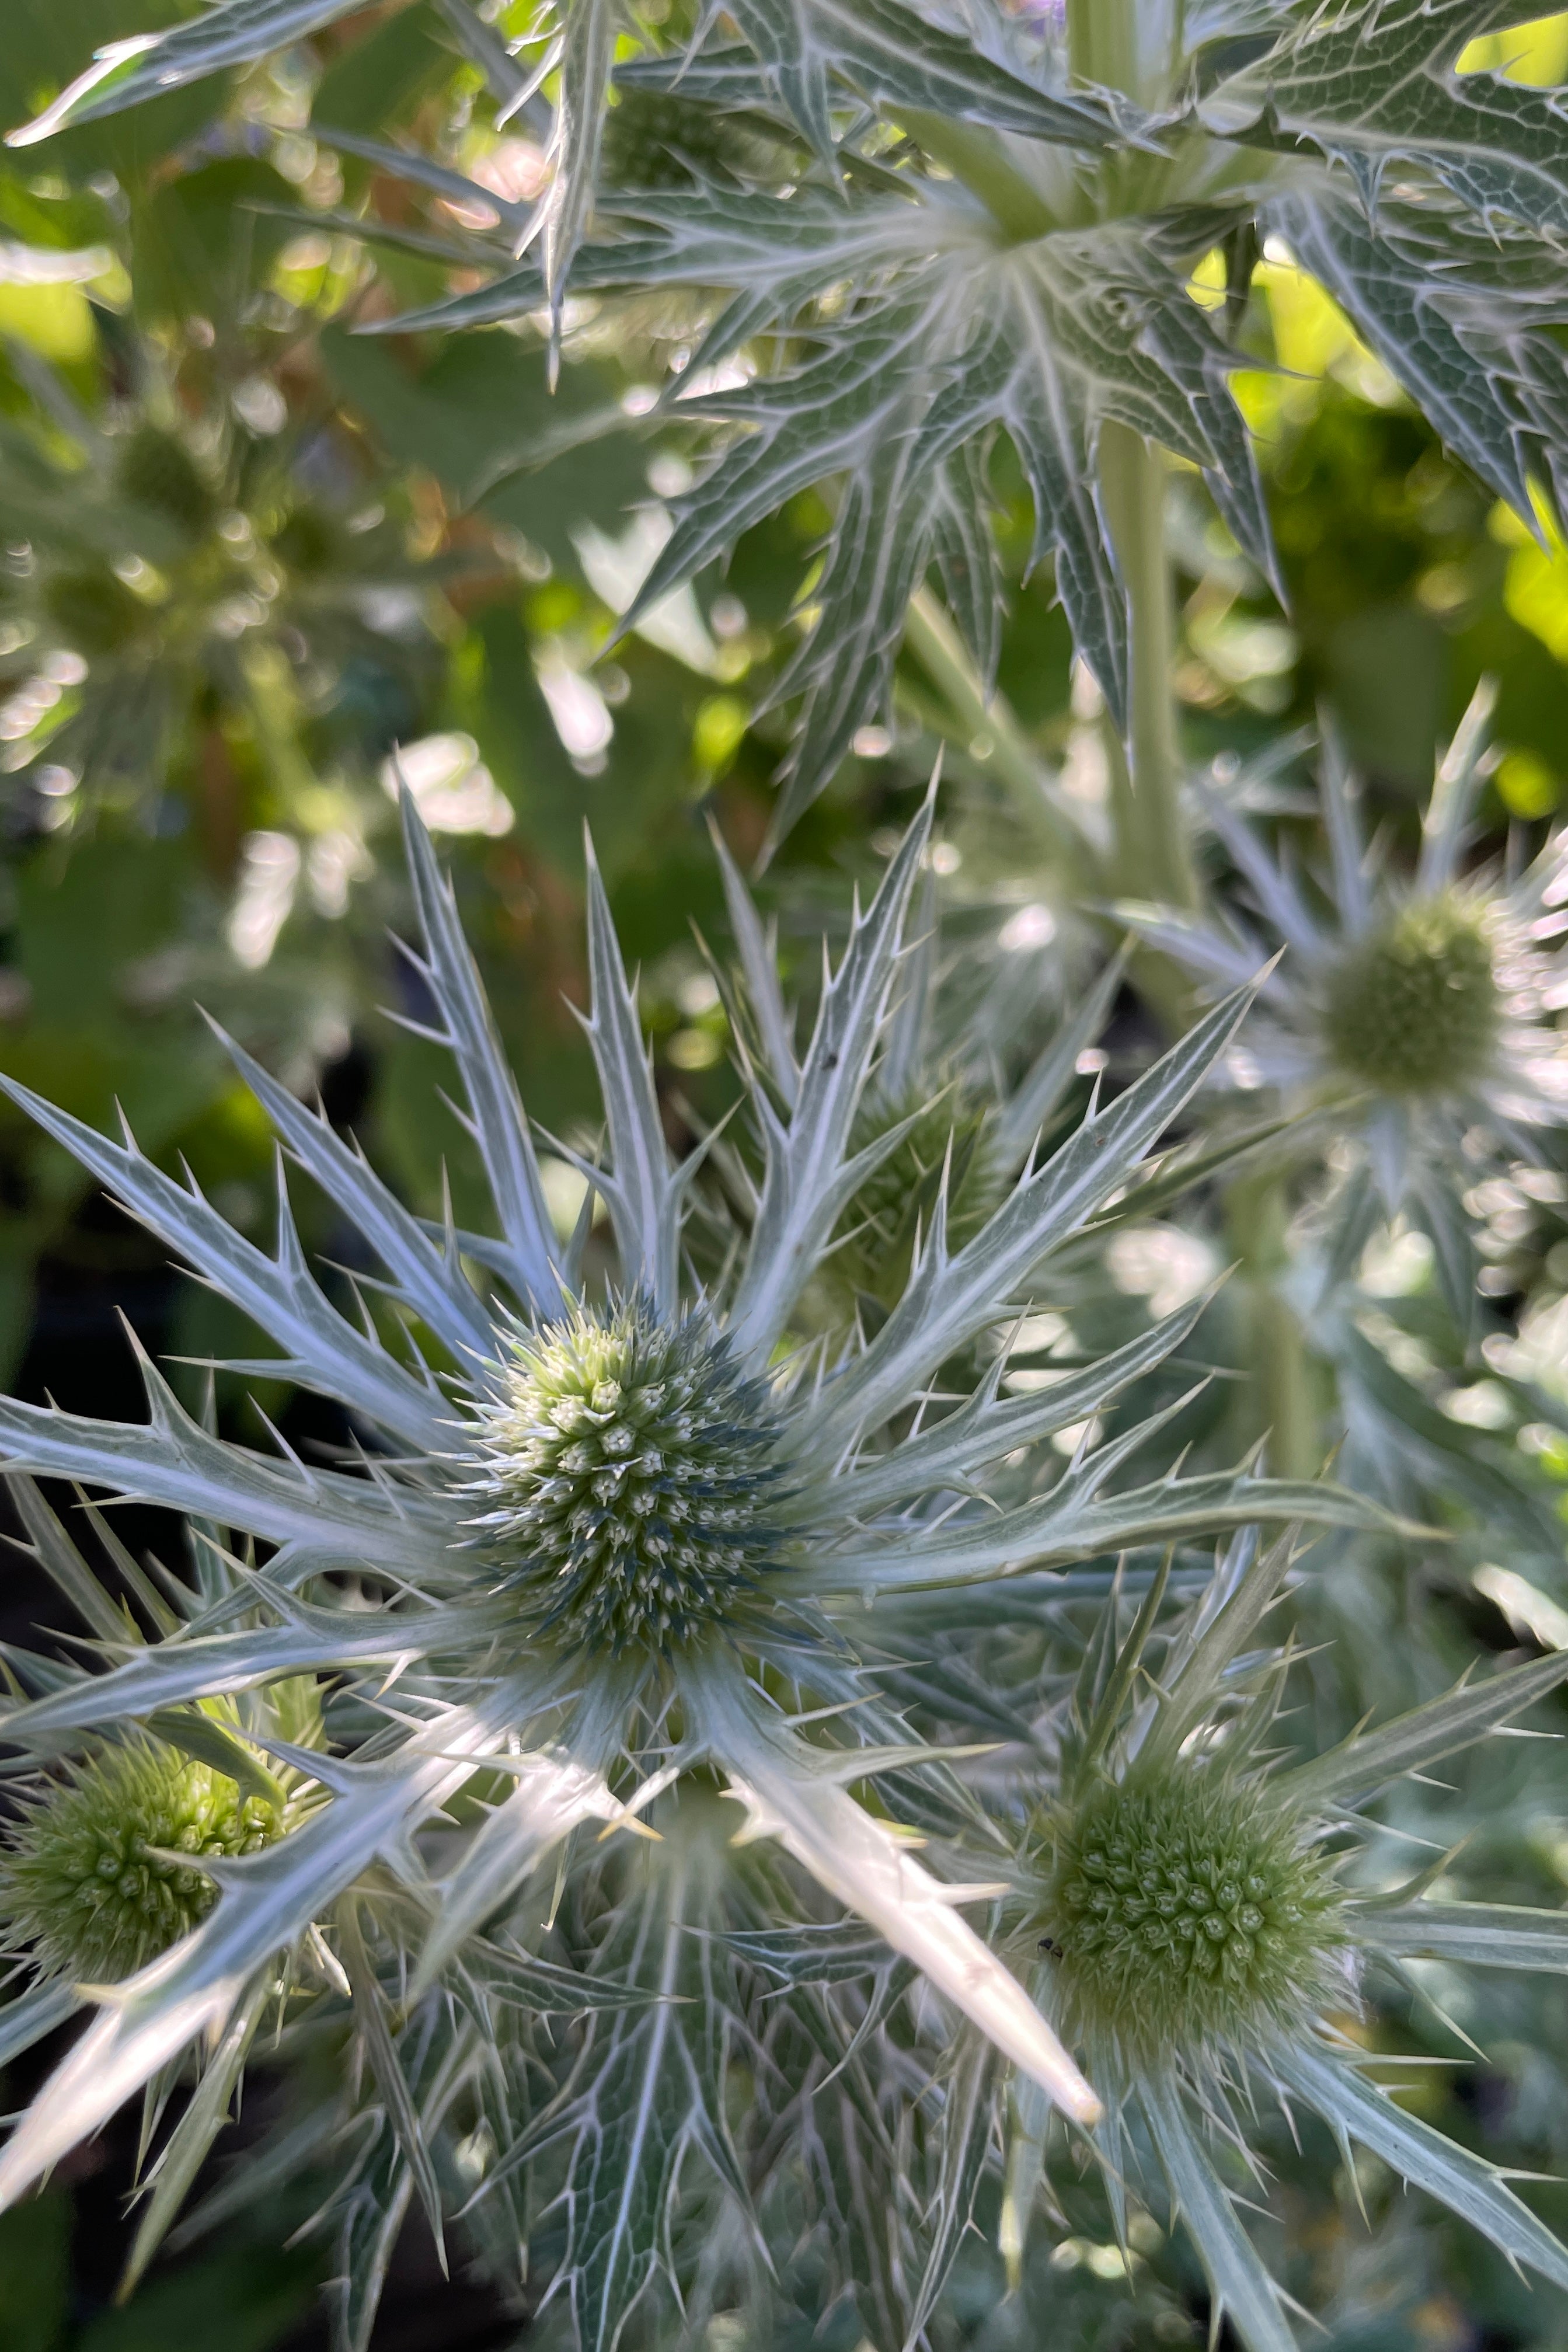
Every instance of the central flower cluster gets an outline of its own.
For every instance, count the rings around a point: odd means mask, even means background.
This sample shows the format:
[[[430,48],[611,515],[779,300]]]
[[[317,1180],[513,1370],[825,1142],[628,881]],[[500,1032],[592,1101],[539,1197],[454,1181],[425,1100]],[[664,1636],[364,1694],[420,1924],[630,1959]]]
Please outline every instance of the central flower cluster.
[[[684,1643],[723,1616],[772,1563],[776,1544],[762,1508],[777,1478],[777,1430],[768,1418],[766,1390],[738,1374],[727,1347],[701,1319],[666,1324],[639,1299],[599,1314],[588,1311],[515,1341],[501,1396],[479,1409],[479,1440],[492,1507],[473,1522],[504,1559],[515,1587],[536,1610],[540,1627],[610,1653]]]
[[[1246,2042],[1299,2020],[1331,1989],[1339,1900],[1329,1866],[1306,1843],[1301,1823],[1212,1772],[1179,1768],[1159,1776],[1136,1774],[1097,1790],[1070,1822],[1058,1826],[1043,1916],[1042,1944],[1053,1953],[1072,2024],[1091,2041],[1107,2039],[1137,2064],[1197,2054],[1221,2042]]]
[[[1331,974],[1324,1010],[1324,1036],[1332,1060],[1346,1076],[1391,1095],[1452,1095],[1484,1076],[1497,1042],[1503,1009],[1491,949],[1479,910],[1453,895],[1409,903],[1350,950]]]
[[[281,1827],[276,1809],[260,1799],[244,1797],[228,1779],[162,1746],[141,1742],[107,1750],[26,1804],[0,1864],[0,1902],[10,1943],[28,1945],[39,1967],[79,1982],[111,1983],[132,1974],[198,1925],[216,1901],[217,1886],[195,1863],[255,1853],[271,1842]]]

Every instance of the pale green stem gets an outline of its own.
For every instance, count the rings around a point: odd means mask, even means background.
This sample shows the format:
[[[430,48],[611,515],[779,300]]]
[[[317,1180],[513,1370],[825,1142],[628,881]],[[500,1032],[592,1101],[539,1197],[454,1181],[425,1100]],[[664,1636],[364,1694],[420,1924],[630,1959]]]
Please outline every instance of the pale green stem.
[[[1112,419],[1101,427],[1099,458],[1102,498],[1128,595],[1131,619],[1129,720],[1126,745],[1109,729],[1118,888],[1185,909],[1197,904],[1196,882],[1180,808],[1181,770],[1172,672],[1175,636],[1173,593],[1165,530],[1166,478],[1163,452]]]
[[[1137,96],[1138,52],[1135,0],[1068,0],[1068,16],[1069,51],[1074,70],[1084,80]]]
[[[1125,93],[1151,110],[1168,103],[1182,62],[1184,0],[1067,0],[1069,53],[1074,71],[1080,79]]]
[[[1178,734],[1172,677],[1175,634],[1173,594],[1165,527],[1166,484],[1163,455],[1136,434],[1112,420],[1100,428],[1099,460],[1101,494],[1128,595],[1131,625],[1131,669],[1127,742],[1111,742],[1112,810],[1117,836],[1116,881],[1120,889],[1187,909],[1196,905],[1196,878],[1181,819]],[[1159,105],[1180,47],[1182,0],[1165,0],[1163,23],[1152,0],[1068,0],[1069,51],[1074,72],[1083,80],[1124,92],[1145,105]],[[1105,187],[1112,209],[1117,209],[1113,179]]]
[[[1127,593],[1130,616],[1130,683],[1126,740],[1107,725],[1114,850],[1107,884],[1113,892],[1192,909],[1198,901],[1197,878],[1183,822],[1177,714],[1172,676],[1176,634],[1173,586],[1166,537],[1166,465],[1162,451],[1112,419],[1100,428],[1098,464],[1105,513]],[[1068,23],[1073,68],[1084,80],[1126,91],[1146,104],[1160,104],[1180,50],[1181,0],[1165,0],[1163,20],[1155,24],[1153,0],[1069,0]],[[1057,224],[1044,198],[1009,159],[1004,141],[940,117],[911,112],[907,126],[931,154],[982,199],[1006,237],[1022,242],[1048,234]],[[955,634],[942,623],[933,600],[921,597],[910,608],[909,638],[962,721],[972,716],[997,747],[998,770],[1033,811],[1040,806],[1039,761],[994,701],[986,701]],[[1163,973],[1153,990],[1164,1011],[1177,1012],[1188,991]],[[1101,194],[1115,209],[1115,187],[1106,179]]]
[[[1237,1255],[1242,1322],[1241,1380],[1236,1390],[1237,1433],[1244,1447],[1267,1435],[1268,1469],[1281,1477],[1310,1479],[1323,1467],[1319,1381],[1299,1319],[1279,1285],[1290,1262],[1287,1234],[1288,1206],[1281,1180],[1274,1173],[1261,1172],[1238,1179],[1228,1188],[1226,1205],[1229,1239]]]
[[[1105,879],[1084,836],[1051,801],[1051,774],[999,691],[988,691],[964,641],[936,597],[921,588],[907,608],[906,638],[968,742],[983,736],[990,744],[993,767],[1070,886],[1081,891],[1103,889]],[[927,152],[980,198],[1006,236],[1021,242],[1038,236],[1057,225],[1040,195],[1013,165],[997,136],[936,114],[907,109],[900,119]]]
[[[925,152],[980,199],[1006,238],[1019,244],[1042,236],[1061,225],[1042,196],[1009,159],[1004,142],[998,135],[924,110],[907,109],[900,111],[900,121]]]

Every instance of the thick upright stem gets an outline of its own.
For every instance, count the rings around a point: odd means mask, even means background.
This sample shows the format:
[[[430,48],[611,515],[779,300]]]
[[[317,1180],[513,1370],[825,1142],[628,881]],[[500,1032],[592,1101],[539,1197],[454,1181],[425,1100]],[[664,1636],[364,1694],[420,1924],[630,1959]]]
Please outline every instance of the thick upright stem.
[[[1131,671],[1127,738],[1107,725],[1114,848],[1107,880],[1114,892],[1189,909],[1197,904],[1197,884],[1180,808],[1181,770],[1172,673],[1176,634],[1173,581],[1166,544],[1166,473],[1163,453],[1112,418],[1100,424],[1098,461],[1100,492],[1130,605]],[[1162,103],[1181,49],[1182,0],[1068,0],[1071,64],[1081,79],[1124,91],[1147,106]],[[1022,243],[1047,236],[1057,224],[1047,204],[994,136],[928,113],[910,112],[906,127],[985,205],[1005,237]],[[917,600],[910,619],[918,651],[961,713],[968,698],[953,686],[953,664]],[[1113,156],[1101,163],[1098,200],[1113,213],[1120,208]],[[1152,993],[1172,1009],[1184,1003],[1187,992],[1173,973],[1162,972]]]
[[[1310,1479],[1322,1470],[1321,1408],[1318,1377],[1301,1326],[1279,1283],[1290,1262],[1287,1234],[1288,1208],[1279,1177],[1264,1172],[1237,1178],[1227,1190],[1226,1217],[1229,1237],[1239,1260],[1242,1381],[1236,1391],[1237,1435],[1245,1446],[1266,1435],[1269,1469],[1280,1476]]]
[[[1131,667],[1128,740],[1110,744],[1119,887],[1185,908],[1196,903],[1195,877],[1181,820],[1178,740],[1172,677],[1175,632],[1173,587],[1165,535],[1165,473],[1163,455],[1121,424],[1107,419],[1100,431],[1099,462],[1101,494],[1130,604]],[[1144,105],[1159,105],[1180,49],[1182,0],[1067,0],[1069,54],[1074,71],[1083,80],[1124,92]],[[1102,195],[1117,209],[1117,187],[1108,179]]]
[[[1113,420],[1106,420],[1100,437],[1100,468],[1102,497],[1129,599],[1131,625],[1130,723],[1125,751],[1119,740],[1111,744],[1120,887],[1184,908],[1196,905],[1196,884],[1180,808],[1180,763],[1172,673],[1175,632],[1173,584],[1165,535],[1166,470],[1161,451]]]
[[[900,110],[900,121],[924,150],[982,201],[1006,238],[1020,243],[1042,236],[1059,225],[1041,194],[1009,158],[1005,146],[995,134],[939,114],[911,108]]]
[[[1136,94],[1138,69],[1136,0],[1068,0],[1068,41],[1073,69],[1083,80]]]
[[[1070,56],[1074,72],[1083,80],[1125,92],[1147,109],[1157,109],[1168,100],[1181,64],[1184,0],[1068,0],[1067,14]]]

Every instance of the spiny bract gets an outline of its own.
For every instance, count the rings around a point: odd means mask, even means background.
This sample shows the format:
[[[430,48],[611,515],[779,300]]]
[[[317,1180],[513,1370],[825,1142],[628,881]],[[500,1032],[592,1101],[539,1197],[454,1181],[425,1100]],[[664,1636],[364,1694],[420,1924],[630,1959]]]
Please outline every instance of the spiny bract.
[[[504,1564],[515,1560],[514,1585],[540,1624],[598,1651],[687,1642],[721,1617],[769,1564],[775,1539],[759,1512],[779,1473],[773,1457],[778,1436],[763,1384],[741,1378],[727,1347],[700,1318],[663,1325],[639,1298],[513,1336],[501,1400],[480,1409],[479,1426],[489,1474],[475,1489],[496,1499],[475,1521]]]
[[[1218,2042],[1254,2042],[1268,2027],[1299,2023],[1322,1998],[1333,1977],[1339,1900],[1329,1866],[1309,1843],[1310,1826],[1213,1770],[1184,1766],[1162,1774],[1132,1772],[1121,1782],[1102,1784],[1057,1826],[1042,1928],[1073,2023],[1089,2042],[1108,2042],[1139,2063],[1194,2055]]]
[[[39,1968],[83,1983],[115,1982],[136,1972],[200,1923],[216,1901],[217,1886],[195,1862],[258,1853],[279,1832],[277,1811],[259,1798],[243,1796],[232,1780],[161,1744],[139,1739],[74,1765],[69,1775],[28,1801],[0,1863],[0,1911],[5,1917],[8,1943],[28,1946]]]
[[[1331,1056],[1344,1075],[1395,1096],[1445,1095],[1461,1090],[1485,1076],[1504,1013],[1482,911],[1455,893],[1426,901],[1415,900],[1392,913],[1369,936],[1352,946],[1331,972],[1326,993],[1324,1033]]]

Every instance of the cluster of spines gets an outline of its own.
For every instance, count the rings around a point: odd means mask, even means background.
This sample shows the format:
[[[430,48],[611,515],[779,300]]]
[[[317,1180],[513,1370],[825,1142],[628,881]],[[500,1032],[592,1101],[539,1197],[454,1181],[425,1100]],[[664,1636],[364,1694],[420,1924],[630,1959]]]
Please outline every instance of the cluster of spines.
[[[216,1900],[217,1886],[200,1864],[255,1853],[272,1841],[282,1826],[275,1806],[241,1791],[223,1775],[157,1742],[140,1738],[79,1762],[25,1801],[0,1855],[0,1911],[9,1946],[27,1948],[40,1971],[86,1983],[113,1983],[137,1971],[201,1922]]]
[[[1388,1094],[1415,1097],[1460,1092],[1485,1076],[1499,1038],[1504,1007],[1482,908],[1456,893],[1410,900],[1346,950],[1327,977],[1322,1031],[1331,1059],[1343,1076]]]
[[[908,1118],[914,1122],[896,1147],[856,1190],[840,1222],[841,1239],[826,1264],[834,1286],[873,1297],[890,1307],[906,1282],[917,1230],[929,1226],[944,1175],[947,1188],[946,1234],[953,1247],[970,1239],[1001,1202],[1005,1174],[992,1143],[987,1108],[952,1090],[931,1097],[921,1089],[899,1097],[874,1090],[860,1105],[850,1138],[850,1157],[869,1147]]]
[[[1102,1784],[1052,1828],[1053,1853],[1041,1903],[1038,1941],[1053,1958],[1069,2023],[1090,2041],[1119,2051],[1131,2068],[1201,2057],[1221,2045],[1258,2046],[1274,2031],[1298,2026],[1330,1995],[1335,1983],[1341,1902],[1331,1870],[1306,1823],[1269,1802],[1262,1785],[1231,1780],[1216,1769],[1185,1765]]]
[[[738,1374],[726,1345],[700,1317],[667,1324],[640,1297],[516,1337],[499,1397],[479,1408],[478,1434],[487,1470],[480,1491],[492,1504],[473,1521],[536,1626],[608,1653],[684,1644],[726,1615],[773,1560],[775,1544],[763,1508],[780,1473],[765,1389]]]

